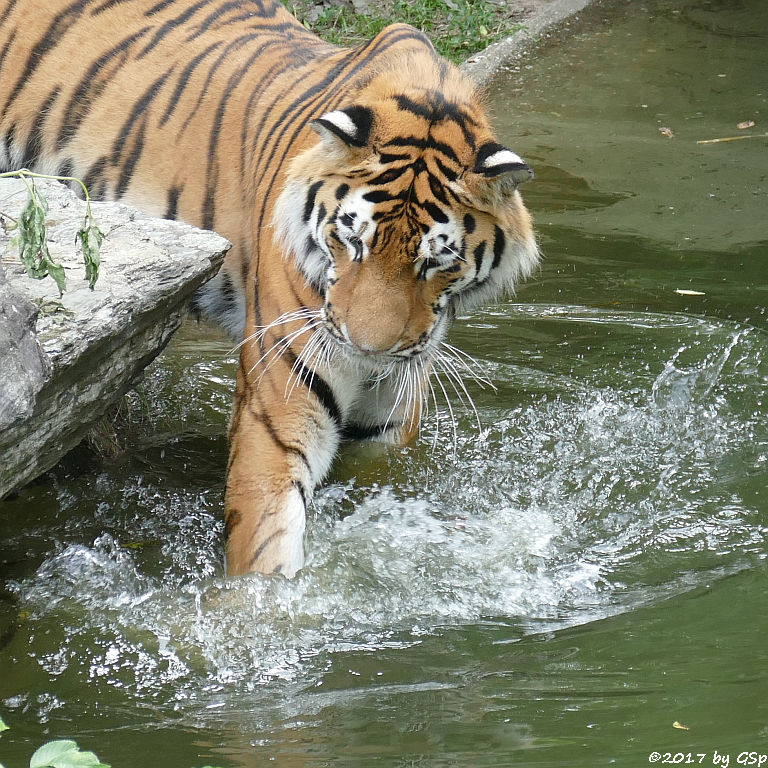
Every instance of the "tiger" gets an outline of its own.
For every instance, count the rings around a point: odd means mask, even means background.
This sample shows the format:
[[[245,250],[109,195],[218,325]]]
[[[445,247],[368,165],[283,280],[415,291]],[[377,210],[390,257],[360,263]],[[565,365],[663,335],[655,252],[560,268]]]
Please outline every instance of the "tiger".
[[[122,201],[147,213],[219,232],[232,243],[220,272],[195,295],[194,308],[218,322],[239,343],[239,359],[229,431],[224,504],[226,577],[276,573],[291,578],[305,565],[304,540],[308,505],[343,442],[365,438],[404,445],[416,437],[431,388],[430,378],[454,316],[509,293],[538,266],[540,255],[530,215],[517,188],[534,176],[529,164],[495,138],[482,91],[454,65],[441,57],[423,31],[396,22],[358,46],[338,47],[321,40],[274,0],[4,0],[0,12],[0,170],[20,169],[82,179],[93,198]]]

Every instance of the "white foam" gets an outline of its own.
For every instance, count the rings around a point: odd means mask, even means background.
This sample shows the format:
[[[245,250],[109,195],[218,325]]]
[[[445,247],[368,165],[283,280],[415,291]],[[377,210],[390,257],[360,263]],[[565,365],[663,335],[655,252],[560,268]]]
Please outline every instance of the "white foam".
[[[406,647],[451,625],[467,625],[496,616],[518,624],[523,632],[562,627],[599,618],[707,579],[711,569],[740,567],[746,553],[762,551],[764,532],[747,501],[737,497],[727,463],[766,464],[765,425],[759,406],[738,410],[729,399],[759,403],[766,392],[765,345],[758,333],[692,326],[684,348],[656,366],[630,367],[632,386],[625,389],[600,386],[560,374],[539,373],[546,396],[520,403],[503,413],[480,413],[487,426],[479,437],[471,426],[460,429],[456,449],[450,428],[443,427],[427,460],[421,456],[438,421],[430,415],[422,443],[411,450],[390,452],[386,476],[409,479],[384,487],[350,481],[321,490],[309,512],[307,562],[294,579],[254,576],[228,582],[221,577],[222,524],[219,503],[195,492],[169,491],[161,482],[127,481],[120,502],[110,501],[107,485],[93,490],[100,502],[91,525],[110,532],[59,547],[34,574],[14,587],[29,618],[22,628],[32,634],[39,625],[54,633],[58,651],[38,658],[46,672],[121,687],[130,695],[155,695],[187,700],[214,690],[245,691],[277,680],[306,684],[336,653]],[[484,368],[497,383],[536,380],[522,370],[498,361]],[[614,317],[613,324],[647,334],[629,318]],[[685,337],[686,325],[672,325]]]

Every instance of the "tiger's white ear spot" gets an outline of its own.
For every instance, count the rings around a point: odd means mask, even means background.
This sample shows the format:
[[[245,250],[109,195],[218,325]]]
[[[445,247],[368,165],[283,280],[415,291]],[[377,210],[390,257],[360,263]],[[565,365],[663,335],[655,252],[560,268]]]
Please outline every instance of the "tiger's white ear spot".
[[[316,119],[309,124],[330,146],[336,146],[340,144],[353,147],[363,147],[369,142],[374,117],[371,109],[361,106],[353,106],[332,111]]]
[[[533,178],[533,172],[521,157],[511,150],[497,143],[489,142],[481,147],[477,155],[474,171],[488,177],[504,176],[516,185],[523,183]]]
[[[515,153],[507,149],[503,149],[494,153],[486,158],[483,163],[483,166],[487,171],[503,165],[525,165],[524,161]]]
[[[332,124],[340,134],[343,133],[351,139],[356,138],[357,132],[357,127],[351,117],[341,110],[335,110],[321,117],[320,124]]]

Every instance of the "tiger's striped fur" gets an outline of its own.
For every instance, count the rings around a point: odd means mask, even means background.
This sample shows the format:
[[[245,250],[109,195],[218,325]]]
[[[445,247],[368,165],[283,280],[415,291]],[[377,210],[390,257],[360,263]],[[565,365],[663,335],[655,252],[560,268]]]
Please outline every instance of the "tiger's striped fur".
[[[377,436],[397,442],[409,440],[416,431],[431,369],[456,308],[470,308],[509,289],[536,266],[539,252],[517,186],[533,174],[517,155],[497,143],[473,85],[454,67],[438,57],[425,35],[406,25],[390,25],[370,41],[354,49],[333,48],[309,32],[273,0],[0,0],[0,167],[81,177],[96,198],[124,200],[148,212],[217,230],[234,244],[221,271],[201,292],[196,302],[242,342],[232,419],[226,491],[227,571],[234,575],[251,571],[293,573],[302,566],[306,503],[345,437]]]

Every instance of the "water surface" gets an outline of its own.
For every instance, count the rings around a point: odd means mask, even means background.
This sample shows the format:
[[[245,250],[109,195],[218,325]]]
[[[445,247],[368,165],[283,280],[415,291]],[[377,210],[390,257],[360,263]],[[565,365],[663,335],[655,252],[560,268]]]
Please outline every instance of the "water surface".
[[[428,415],[417,444],[402,450],[367,444],[346,449],[309,513],[307,567],[294,579],[253,577],[229,583],[222,578],[223,490],[227,422],[235,362],[228,343],[210,329],[188,324],[153,369],[126,415],[128,450],[112,463],[97,462],[81,451],[0,509],[4,538],[0,564],[0,714],[12,727],[0,744],[2,763],[20,766],[46,737],[73,737],[115,766],[259,766],[270,760],[289,766],[547,766],[644,765],[651,751],[705,753],[768,749],[767,565],[768,467],[766,294],[768,290],[767,141],[760,138],[701,145],[696,140],[744,134],[735,125],[751,118],[764,133],[768,87],[768,7],[760,0],[706,1],[612,4],[598,15],[611,17],[505,74],[493,87],[492,102],[504,139],[534,165],[538,178],[525,188],[546,256],[540,272],[508,303],[459,319],[451,340],[477,357],[496,390],[468,384],[481,420],[454,398],[455,431],[446,405]]]

